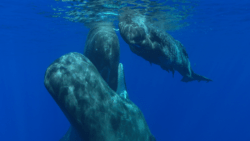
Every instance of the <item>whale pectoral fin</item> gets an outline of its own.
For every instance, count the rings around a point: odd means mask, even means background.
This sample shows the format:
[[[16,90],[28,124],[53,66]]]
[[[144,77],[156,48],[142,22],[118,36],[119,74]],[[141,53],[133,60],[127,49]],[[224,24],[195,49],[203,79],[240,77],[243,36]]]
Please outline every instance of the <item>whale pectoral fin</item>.
[[[172,76],[174,79],[175,70],[174,69],[170,70],[172,71]]]
[[[200,75],[193,72],[192,71],[192,76],[191,77],[187,76],[183,76],[182,80],[180,81],[187,82],[197,80],[198,82],[203,81],[207,81],[205,82],[213,81],[210,79]]]
[[[83,141],[80,137],[80,135],[79,134],[73,126],[70,126],[70,127],[67,132],[59,141]]]
[[[119,63],[118,68],[118,82],[117,89],[116,93],[122,97],[126,99],[130,99],[129,98],[127,91],[126,85],[124,72],[123,65],[122,63]]]

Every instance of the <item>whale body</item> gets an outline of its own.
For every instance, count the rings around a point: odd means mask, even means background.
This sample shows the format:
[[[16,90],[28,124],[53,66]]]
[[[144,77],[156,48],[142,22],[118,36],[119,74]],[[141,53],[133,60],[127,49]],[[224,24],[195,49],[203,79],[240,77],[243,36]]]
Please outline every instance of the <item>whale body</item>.
[[[95,66],[96,67],[103,78],[114,91],[116,91],[117,87],[118,68],[120,53],[120,49],[118,37],[113,29],[113,26],[109,23],[104,23],[97,23],[92,25],[88,34],[84,50],[84,54]]]
[[[118,87],[116,92],[119,96],[120,94],[120,97],[125,99],[129,99],[129,98],[126,86],[124,71],[123,64],[121,63],[119,63],[118,72],[118,85],[117,83]],[[80,137],[80,136],[77,130],[72,126],[71,125],[67,132],[59,141],[83,141]],[[154,141],[155,140],[154,136],[151,136],[151,141]]]
[[[200,81],[206,81],[208,82],[212,80],[200,75],[196,74],[191,68],[189,58],[188,60],[188,55],[183,45],[178,41],[174,39],[171,35],[164,31],[158,29],[147,23],[145,16],[139,14],[132,11],[134,10],[125,9],[126,12],[120,14],[119,19],[119,28],[120,34],[124,40],[129,46],[131,51],[139,56],[152,63],[159,65],[163,69],[169,72],[170,70],[174,74],[175,71],[178,71],[183,77],[181,81],[186,82],[195,80]]]
[[[48,68],[45,74],[44,84],[48,91],[56,102],[78,134],[81,140],[86,141],[155,141],[154,137],[151,133],[144,117],[139,108],[132,102],[130,100],[123,97],[114,92],[103,79],[96,68],[87,57],[78,53],[70,53],[61,57],[52,63]]]

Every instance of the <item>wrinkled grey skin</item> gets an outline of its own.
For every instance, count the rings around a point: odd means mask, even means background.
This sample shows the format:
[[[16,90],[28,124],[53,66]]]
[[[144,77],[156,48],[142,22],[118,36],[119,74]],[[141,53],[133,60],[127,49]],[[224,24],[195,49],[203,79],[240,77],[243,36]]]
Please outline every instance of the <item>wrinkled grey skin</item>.
[[[85,141],[153,141],[155,140],[149,129],[142,113],[139,108],[128,99],[120,96],[113,91],[102,78],[98,71],[88,58],[81,54],[77,53],[70,53],[61,57],[49,66],[46,72],[44,82],[45,86],[53,98],[59,106],[76,131],[79,133],[81,139]]]
[[[164,31],[161,31],[148,25],[142,15],[137,15],[131,11],[127,11],[127,12],[119,16],[119,30],[122,37],[129,46],[132,52],[143,58],[151,63],[157,64],[163,69],[169,72],[170,70],[174,74],[175,70],[179,72],[183,77],[181,81],[186,82],[195,80],[200,81],[206,81],[208,82],[212,80],[200,75],[194,73],[190,65],[187,52],[181,43],[173,38],[173,37]]]
[[[119,63],[118,70],[118,82],[117,86],[118,85],[116,93],[121,97],[125,99],[129,99],[129,97],[127,91],[125,79],[123,64],[121,63]],[[68,130],[66,134],[59,140],[62,141],[82,141],[82,139],[80,137],[79,133],[74,129],[75,128],[71,126]],[[153,136],[152,135],[152,141],[156,139]]]
[[[88,34],[84,50],[84,54],[96,67],[99,72],[103,78],[114,91],[116,91],[117,87],[117,79],[118,71],[117,73],[118,68],[120,53],[120,49],[118,37],[113,29],[113,26],[109,23],[96,23],[98,24],[93,24]]]
[[[88,35],[85,47],[84,53],[95,66],[96,67],[103,78],[113,90],[118,90],[118,95],[122,95],[124,98],[128,98],[128,94],[126,90],[125,78],[124,77],[123,66],[120,62],[118,69],[119,56],[120,52],[119,51],[119,42],[115,32],[114,31],[112,25],[111,25],[107,23],[101,23],[97,24],[93,24]],[[80,141],[79,135],[72,125],[67,132],[62,138],[60,141]],[[118,78],[118,85],[117,82],[117,76]],[[119,73],[118,75],[116,74]],[[113,82],[116,81],[115,83]]]

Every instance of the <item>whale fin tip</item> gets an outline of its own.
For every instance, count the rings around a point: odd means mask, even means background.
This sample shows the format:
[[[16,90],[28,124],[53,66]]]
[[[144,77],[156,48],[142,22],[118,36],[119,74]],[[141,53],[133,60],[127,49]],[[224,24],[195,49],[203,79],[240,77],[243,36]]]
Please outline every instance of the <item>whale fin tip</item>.
[[[213,81],[211,79],[207,78],[204,76],[194,73],[193,72],[191,77],[189,76],[183,76],[183,79],[182,77],[181,81],[186,82],[188,82],[196,80],[199,82],[202,81],[206,81],[208,84],[209,81]]]
[[[129,99],[127,91],[125,78],[123,64],[121,63],[119,63],[118,68],[118,85],[116,93],[122,97],[126,99]]]

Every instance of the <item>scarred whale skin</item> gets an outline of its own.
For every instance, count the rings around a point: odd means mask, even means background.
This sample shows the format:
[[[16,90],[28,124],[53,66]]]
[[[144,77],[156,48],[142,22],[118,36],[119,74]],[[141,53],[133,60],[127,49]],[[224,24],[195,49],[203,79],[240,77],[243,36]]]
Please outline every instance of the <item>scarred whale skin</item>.
[[[92,25],[88,34],[84,50],[84,54],[95,66],[103,78],[114,91],[116,91],[117,87],[117,79],[118,71],[117,73],[118,68],[120,53],[120,49],[118,37],[113,29],[113,26],[109,23],[104,23],[97,23]]]
[[[163,69],[169,72],[170,70],[174,74],[175,70],[179,72],[183,76],[182,81],[187,82],[195,80],[200,81],[206,81],[208,82],[212,80],[200,75],[194,73],[191,67],[189,62],[188,55],[184,47],[180,42],[176,40],[170,35],[164,31],[157,30],[156,28],[147,25],[145,17],[143,15],[137,14],[131,10],[127,9],[124,13],[119,16],[119,30],[122,37],[129,46],[132,52],[143,58],[151,63],[157,64]]]
[[[140,109],[128,99],[123,98],[114,92],[103,79],[95,67],[88,58],[81,54],[77,53],[70,53],[61,57],[52,63],[47,69],[44,82],[45,86],[53,98],[59,106],[76,131],[79,133],[80,138],[84,141],[154,141],[155,139],[151,133]]]

